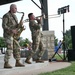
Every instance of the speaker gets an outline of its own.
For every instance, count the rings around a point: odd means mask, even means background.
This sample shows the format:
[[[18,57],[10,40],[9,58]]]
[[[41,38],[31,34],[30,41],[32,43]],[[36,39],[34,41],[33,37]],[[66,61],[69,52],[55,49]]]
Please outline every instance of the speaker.
[[[75,26],[71,26],[71,31],[72,43],[72,49],[75,50]]]
[[[68,51],[67,58],[68,56],[68,61],[75,61],[75,50],[69,49]]]

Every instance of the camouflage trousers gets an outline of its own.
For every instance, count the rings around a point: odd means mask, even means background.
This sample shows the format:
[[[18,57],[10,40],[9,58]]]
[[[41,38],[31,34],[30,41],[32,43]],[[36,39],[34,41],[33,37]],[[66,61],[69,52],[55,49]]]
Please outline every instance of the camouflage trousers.
[[[13,56],[16,60],[20,60],[20,49],[19,45],[17,41],[12,38],[14,37],[5,37],[5,41],[7,48],[4,58],[4,61],[7,62],[8,62],[11,56],[12,53],[13,55]],[[15,43],[15,41],[16,41],[16,42]]]
[[[29,60],[36,52],[38,52],[36,60],[37,59],[41,59],[42,55],[43,57],[44,51],[43,44],[41,40],[41,37],[39,36],[32,36],[32,41],[33,41],[32,45],[32,49],[30,55],[28,57]]]

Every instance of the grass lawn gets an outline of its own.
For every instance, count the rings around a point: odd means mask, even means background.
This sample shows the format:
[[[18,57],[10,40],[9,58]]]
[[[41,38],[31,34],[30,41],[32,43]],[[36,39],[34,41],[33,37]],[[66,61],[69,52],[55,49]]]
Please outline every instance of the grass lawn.
[[[58,70],[51,72],[44,73],[38,74],[41,75],[75,75],[75,61],[72,61],[71,64],[72,65],[68,67],[63,69]],[[55,58],[59,59],[61,58],[57,55],[56,54]],[[61,54],[61,56],[62,56],[62,55]]]
[[[63,69],[58,70],[51,72],[43,73],[38,75],[75,75],[75,62],[71,62],[71,66],[68,67]]]

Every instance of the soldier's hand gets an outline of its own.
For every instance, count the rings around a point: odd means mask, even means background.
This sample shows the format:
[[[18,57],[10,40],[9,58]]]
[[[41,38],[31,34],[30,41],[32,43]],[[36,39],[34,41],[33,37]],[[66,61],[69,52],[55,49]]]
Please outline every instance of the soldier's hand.
[[[11,31],[15,34],[17,34],[17,30],[15,29]]]
[[[41,17],[40,19],[36,18],[37,21],[40,25],[41,21]]]
[[[23,25],[23,22],[20,22],[20,25]]]

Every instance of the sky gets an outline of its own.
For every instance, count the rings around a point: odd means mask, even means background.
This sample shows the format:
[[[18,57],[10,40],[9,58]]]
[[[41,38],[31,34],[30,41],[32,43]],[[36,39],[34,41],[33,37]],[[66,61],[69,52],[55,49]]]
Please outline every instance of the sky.
[[[70,6],[69,9],[71,11],[64,14],[65,16],[64,20],[65,18],[65,31],[70,29],[72,28],[70,27],[75,25],[75,9],[74,8],[75,4],[75,0],[48,0],[48,10],[49,20],[48,18],[49,24],[49,31],[54,31],[54,35],[57,36],[55,37],[59,39],[57,40],[62,40],[63,36],[62,31],[63,33],[63,17],[62,13],[60,17],[56,17],[56,19],[55,16],[50,16],[50,15],[57,14],[59,13],[57,13],[58,9],[59,8],[69,5]],[[41,10],[30,0],[23,0],[21,1],[15,2],[3,5],[0,6],[0,17],[1,17],[10,10],[9,9],[9,8],[11,4],[16,4],[17,6],[18,11],[20,12],[24,12],[25,14],[24,19],[22,20],[26,20],[28,17],[28,13],[33,12],[35,16],[40,16],[41,14]],[[23,31],[21,35],[21,36],[23,39],[28,38],[31,42],[31,32],[29,28],[29,24],[30,23],[26,22],[22,24],[26,27],[26,30]],[[0,29],[0,37],[3,37],[2,20],[0,18],[0,26],[1,24]],[[20,21],[22,14],[16,13],[16,14],[18,18],[18,23]],[[33,0],[40,6],[41,6],[39,0]],[[53,18],[51,17],[55,17]]]

